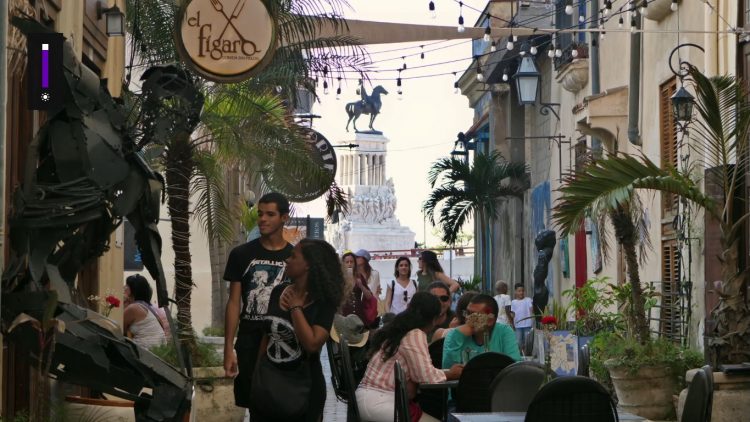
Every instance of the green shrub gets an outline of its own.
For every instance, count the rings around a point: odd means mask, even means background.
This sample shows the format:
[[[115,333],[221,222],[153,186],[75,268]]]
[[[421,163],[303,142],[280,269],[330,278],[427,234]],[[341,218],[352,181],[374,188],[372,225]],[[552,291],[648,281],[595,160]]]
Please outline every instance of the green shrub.
[[[192,360],[193,367],[214,367],[223,365],[223,357],[220,356],[212,344],[196,341],[193,347]],[[168,342],[167,344],[153,347],[150,350],[152,353],[172,366],[179,367],[180,365],[178,361],[176,351],[172,342]]]
[[[203,335],[207,337],[223,337],[224,335],[224,328],[223,326],[221,327],[205,327],[202,331]]]

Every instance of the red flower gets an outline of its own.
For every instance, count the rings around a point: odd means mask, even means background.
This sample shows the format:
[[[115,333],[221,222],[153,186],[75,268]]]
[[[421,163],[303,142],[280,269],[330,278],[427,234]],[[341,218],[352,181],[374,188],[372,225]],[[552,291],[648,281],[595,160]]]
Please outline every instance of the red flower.
[[[557,324],[557,321],[555,317],[550,315],[542,317],[541,322],[541,324],[546,325]]]
[[[105,298],[106,302],[111,306],[109,307],[114,307],[119,308],[121,302],[120,301],[118,298],[112,295],[110,295]]]

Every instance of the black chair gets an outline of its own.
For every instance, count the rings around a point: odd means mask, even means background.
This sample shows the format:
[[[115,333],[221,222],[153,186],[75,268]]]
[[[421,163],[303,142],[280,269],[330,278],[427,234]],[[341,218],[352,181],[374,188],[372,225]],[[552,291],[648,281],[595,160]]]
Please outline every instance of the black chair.
[[[504,369],[515,362],[511,357],[500,353],[492,352],[487,352],[479,355],[471,359],[465,366],[455,391],[456,409],[460,412],[489,412],[491,409],[491,400],[490,385],[497,375]]]
[[[705,422],[709,406],[710,396],[708,376],[704,370],[700,369],[695,374],[688,388],[685,404],[682,414],[681,422]]]
[[[353,372],[353,367],[350,355],[349,348],[346,338],[341,338],[339,346],[341,359],[341,379],[347,398],[347,422],[360,422],[360,417],[355,393],[357,386]]]
[[[534,397],[528,407],[525,422],[544,422],[548,421],[565,422],[593,421],[602,422],[614,422],[619,421],[615,404],[606,389],[599,383],[589,378],[578,376],[555,378],[543,386]]]
[[[407,389],[404,372],[398,361],[397,360],[394,364],[395,394],[394,422],[411,422],[411,419],[408,406],[409,401],[408,398]]]
[[[432,363],[435,368],[442,368],[443,349],[445,338],[440,339],[433,342],[428,346],[428,350],[431,358]]]
[[[329,361],[329,365],[331,370],[331,383],[337,398],[342,401],[347,402],[348,398],[344,383],[342,379],[342,367],[340,353],[340,345],[329,338],[326,343],[326,348]]]
[[[705,418],[706,422],[710,422],[712,418],[713,395],[714,391],[713,369],[710,365],[706,365],[702,368],[706,375],[709,389],[707,409]]]
[[[495,378],[490,386],[491,398],[491,412],[526,412],[530,403],[538,391],[544,381],[545,375],[545,370],[544,366],[536,362],[516,362],[503,369]]]

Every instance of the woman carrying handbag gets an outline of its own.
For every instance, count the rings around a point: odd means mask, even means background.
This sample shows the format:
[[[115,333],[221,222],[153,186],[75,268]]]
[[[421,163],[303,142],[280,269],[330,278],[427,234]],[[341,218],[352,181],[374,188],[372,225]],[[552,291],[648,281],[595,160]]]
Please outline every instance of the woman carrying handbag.
[[[267,317],[266,334],[261,344],[258,362],[253,376],[251,401],[253,422],[264,421],[305,421],[316,422],[321,420],[326,398],[326,387],[319,355],[322,347],[328,339],[336,310],[341,303],[344,280],[341,264],[333,247],[321,240],[303,239],[294,248],[286,263],[286,274],[292,282],[280,284],[271,292]]]

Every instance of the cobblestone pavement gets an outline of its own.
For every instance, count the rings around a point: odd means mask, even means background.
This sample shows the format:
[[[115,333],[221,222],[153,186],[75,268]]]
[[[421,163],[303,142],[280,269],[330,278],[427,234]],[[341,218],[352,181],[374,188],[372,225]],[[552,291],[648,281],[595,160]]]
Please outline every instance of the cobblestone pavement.
[[[323,417],[323,422],[346,422],[346,415],[347,411],[346,404],[338,400],[336,397],[331,384],[331,373],[326,349],[324,346],[321,352],[321,360],[324,377],[326,381],[327,391],[327,397]],[[250,418],[246,414],[245,422],[249,422]]]

